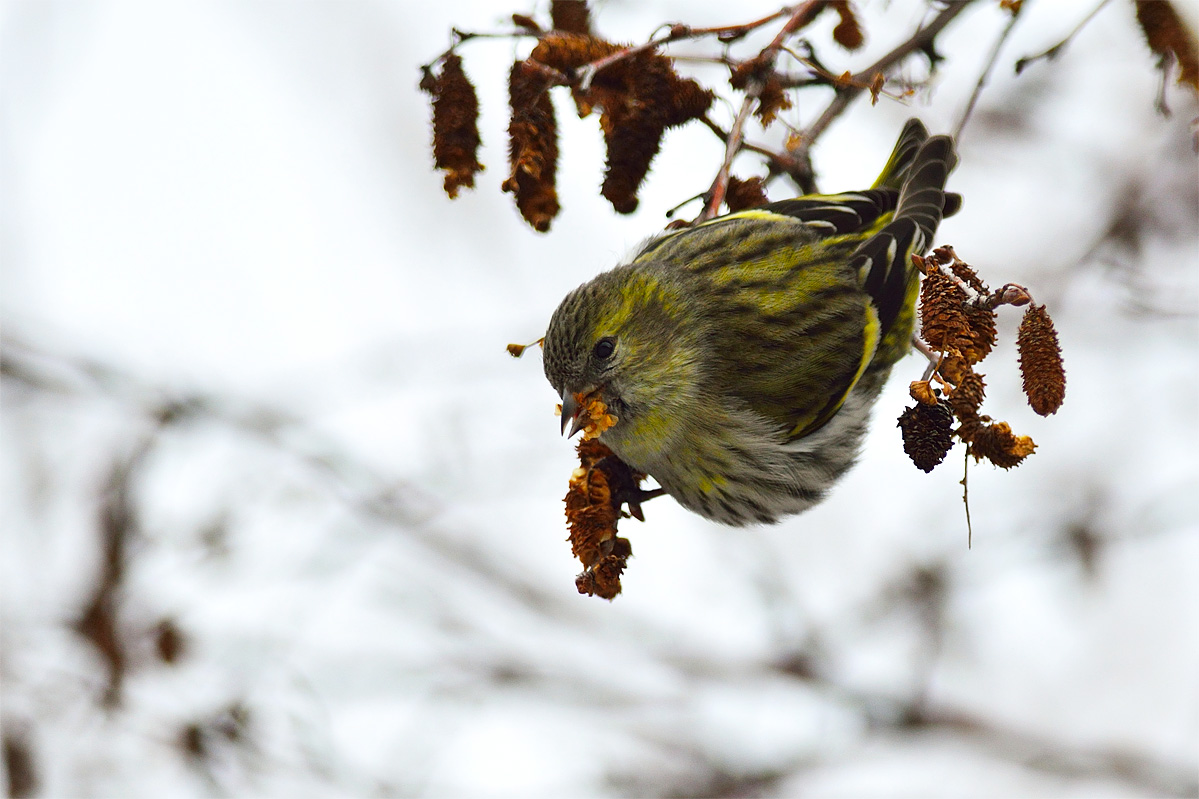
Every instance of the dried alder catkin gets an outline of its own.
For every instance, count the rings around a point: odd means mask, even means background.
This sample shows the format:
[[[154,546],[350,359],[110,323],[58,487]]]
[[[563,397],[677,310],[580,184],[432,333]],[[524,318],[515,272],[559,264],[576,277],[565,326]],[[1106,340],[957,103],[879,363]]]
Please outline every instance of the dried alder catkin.
[[[503,182],[503,190],[515,194],[518,209],[527,222],[538,231],[545,232],[560,209],[556,191],[556,175],[558,155],[556,118],[547,90],[552,82],[546,72],[526,61],[516,61],[511,69],[509,83],[509,96],[512,115],[509,124],[509,152],[511,171],[509,178]]]
[[[480,140],[477,126],[478,102],[475,90],[463,70],[461,58],[454,53],[445,58],[441,73],[435,76],[427,72],[420,86],[433,96],[433,153],[436,168],[445,170],[444,190],[451,199],[455,198],[460,187],[473,188],[475,174],[484,168],[476,159]]]
[[[1043,305],[1030,305],[1024,315],[1018,333],[1017,344],[1024,391],[1033,410],[1043,416],[1054,414],[1063,403],[1065,391],[1065,374],[1057,334],[1051,319]]]

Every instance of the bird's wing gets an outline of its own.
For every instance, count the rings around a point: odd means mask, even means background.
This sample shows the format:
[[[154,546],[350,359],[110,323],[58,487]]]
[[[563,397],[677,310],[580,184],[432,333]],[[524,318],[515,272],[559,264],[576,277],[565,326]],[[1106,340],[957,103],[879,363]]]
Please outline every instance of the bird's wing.
[[[814,432],[835,414],[878,353],[888,367],[908,349],[919,282],[910,255],[926,251],[943,216],[956,210],[961,198],[944,192],[946,177],[957,161],[949,137],[930,137],[918,121],[906,126],[875,188],[837,195],[809,195],[719,217],[696,227],[669,233],[646,244],[635,259],[679,270],[693,286],[712,347],[714,388],[777,421],[792,439]]]

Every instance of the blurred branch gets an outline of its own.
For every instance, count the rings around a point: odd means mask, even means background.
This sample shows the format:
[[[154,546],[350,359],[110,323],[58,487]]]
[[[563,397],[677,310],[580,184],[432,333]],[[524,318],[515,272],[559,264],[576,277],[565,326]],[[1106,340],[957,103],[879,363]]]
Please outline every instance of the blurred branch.
[[[1022,57],[1015,62],[1015,72],[1018,76],[1026,67],[1039,60],[1045,59],[1053,61],[1065,48],[1097,14],[1101,10],[1107,5],[1110,0],[1102,0],[1078,23],[1076,27],[1059,42],[1041,53],[1035,55]]]
[[[702,694],[704,687],[762,685],[783,676],[793,679],[861,718],[868,736],[947,737],[971,747],[981,757],[1012,764],[1047,775],[1078,780],[1119,782],[1141,795],[1190,797],[1199,792],[1199,783],[1192,767],[1120,747],[1087,747],[1046,736],[1025,732],[973,712],[941,703],[928,703],[920,696],[906,698],[848,686],[808,657],[796,655],[766,667],[750,666],[737,662],[673,656],[669,651],[659,655],[682,675],[690,695]],[[682,760],[680,768],[656,770],[648,777],[618,773],[611,778],[618,784],[630,786],[635,794],[669,796],[743,796],[750,787],[768,795],[784,782],[799,781],[808,770],[828,765],[828,759],[809,753],[765,768],[734,771],[700,746],[671,735],[633,727],[647,750],[657,750],[667,757]],[[689,719],[693,708],[684,702],[676,712]],[[846,743],[837,755],[844,759],[856,744]],[[686,720],[666,725],[668,731],[687,724]]]
[[[1017,6],[1014,10],[1010,11],[1010,18],[998,37],[997,37],[990,54],[959,121],[952,134],[955,140],[960,140],[962,132],[974,109],[984,87],[997,61],[1000,52],[1004,44],[1010,36],[1020,16],[1020,10],[1021,6]]]
[[[15,730],[10,718],[6,719],[2,733],[3,757],[5,772],[7,777],[6,796],[12,799],[25,799],[38,794],[39,780],[28,729]]]
[[[455,541],[430,523],[440,510],[423,491],[394,477],[381,475],[334,443],[326,441],[308,425],[280,409],[211,393],[193,391],[181,395],[147,384],[104,364],[84,358],[49,356],[6,336],[0,349],[0,376],[11,383],[16,382],[36,391],[64,395],[99,394],[125,404],[162,428],[204,421],[236,429],[289,454],[331,482],[332,494],[360,515],[396,529],[441,560],[484,580],[498,591],[523,602],[532,611],[540,615],[550,612],[571,619],[578,619],[556,592],[547,591],[499,563],[490,552]],[[130,503],[131,473],[157,440],[152,433],[127,457],[114,460],[102,518],[106,545],[106,566],[101,585],[120,582],[121,552],[136,512]]]
[[[132,494],[138,468],[153,445],[155,437],[153,433],[142,437],[129,453],[114,456],[102,493],[98,523],[102,552],[98,578],[95,589],[82,614],[74,626],[75,630],[95,647],[104,660],[108,674],[106,687],[101,702],[108,707],[115,707],[120,703],[128,659],[127,649],[119,628],[119,611],[120,591],[124,581],[128,547],[137,529],[137,513]]]
[[[994,719],[936,701],[926,688],[939,660],[940,643],[953,623],[945,611],[955,589],[945,564],[912,564],[857,605],[867,623],[884,622],[898,614],[915,614],[922,655],[910,661],[916,678],[905,696],[867,690],[844,683],[837,653],[820,644],[825,637],[810,629],[801,648],[777,640],[778,658],[747,658],[700,642],[681,647],[671,630],[618,616],[603,642],[605,657],[635,642],[625,668],[662,670],[670,691],[612,678],[608,669],[553,669],[535,651],[510,647],[471,614],[453,616],[489,637],[468,651],[439,660],[434,682],[444,684],[448,697],[463,697],[462,681],[501,690],[523,685],[587,712],[653,706],[656,718],[673,705],[678,729],[688,730],[694,711],[689,699],[705,689],[722,690],[790,680],[859,718],[868,734],[946,734],[975,748],[981,755],[1057,776],[1122,782],[1141,792],[1158,795],[1186,795],[1199,789],[1191,769],[1128,749],[1079,747],[1064,740],[1017,731]],[[277,409],[196,391],[179,399],[105,365],[83,359],[50,357],[6,339],[0,351],[0,371],[6,389],[80,397],[94,396],[124,402],[155,426],[125,453],[111,459],[100,519],[105,546],[100,585],[89,606],[104,606],[118,596],[129,538],[137,528],[137,485],[139,470],[167,427],[198,422],[217,423],[263,440],[300,460],[330,481],[330,493],[357,513],[393,528],[468,578],[511,600],[532,618],[573,636],[583,626],[595,633],[595,617],[496,562],[493,554],[472,543],[459,543],[431,523],[438,511],[413,488],[376,473],[334,444],[318,442],[311,428]],[[630,713],[625,724],[651,750],[682,763],[680,770],[664,777],[660,768],[638,774],[614,771],[612,781],[661,795],[737,795],[771,791],[827,760],[806,747],[762,768],[739,771],[705,753],[703,738],[654,733],[646,728],[641,714]],[[239,744],[245,737],[248,706],[232,705],[240,709],[182,725],[178,746],[192,758],[207,758],[213,747]],[[118,690],[121,660],[109,666]],[[763,601],[778,612],[783,603]]]
[[[909,729],[951,733],[959,740],[964,739],[987,754],[1045,773],[1072,778],[1117,780],[1149,795],[1190,797],[1199,794],[1199,782],[1192,768],[1164,761],[1124,749],[1079,747],[1012,729],[965,712],[948,709],[925,709],[906,719]]]
[[[829,677],[809,672],[799,676],[838,696],[841,702],[859,709],[874,731],[948,733],[958,740],[964,740],[984,755],[1048,774],[1076,778],[1120,781],[1150,795],[1173,796],[1193,796],[1199,792],[1199,780],[1190,766],[1166,761],[1143,753],[1117,747],[1097,748],[1074,745],[1066,741],[1024,732],[968,711],[939,703],[927,703],[920,697],[905,699],[850,688]]]

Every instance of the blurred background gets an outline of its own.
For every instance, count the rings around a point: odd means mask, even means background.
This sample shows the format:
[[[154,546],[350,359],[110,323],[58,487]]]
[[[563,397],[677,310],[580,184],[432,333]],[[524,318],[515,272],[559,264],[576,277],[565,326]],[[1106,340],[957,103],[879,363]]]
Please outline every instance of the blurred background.
[[[1019,312],[1000,314],[1000,345],[986,363],[989,411],[1040,446],[1017,470],[969,469],[973,546],[967,549],[960,446],[929,476],[906,461],[895,422],[924,363],[915,355],[896,368],[860,464],[820,507],[772,528],[722,529],[659,499],[621,529],[636,553],[614,603],[577,595],[561,503],[573,465],[535,349],[514,362],[503,345],[538,339],[558,299],[664,226],[666,210],[710,184],[724,145],[699,125],[669,133],[633,216],[619,218],[598,195],[604,152],[596,124],[560,101],[562,212],[546,236],[531,231],[504,193],[507,66],[530,46],[507,39],[473,40],[461,52],[480,94],[484,171],[475,189],[450,202],[431,163],[428,98],[418,91],[419,69],[450,45],[450,29],[509,30],[508,13],[547,10],[486,1],[22,2],[0,11],[0,246],[3,328],[0,566],[0,721],[9,796],[1193,796],[1199,793],[1199,204],[1192,93],[1168,85],[1169,117],[1154,110],[1162,80],[1126,0],[1110,1],[1058,56],[1014,75],[1013,62],[1060,42],[1096,3],[1030,3],[1006,43],[960,144],[961,165],[950,181],[966,205],[938,234],[993,285],[1019,281],[1048,306],[1059,328],[1069,381],[1063,410],[1043,420],[1023,403],[1013,343]],[[822,190],[856,189],[872,182],[905,118],[918,114],[935,133],[953,129],[1008,15],[986,0],[965,11],[937,42],[943,69],[907,101],[856,102],[813,150]],[[644,41],[660,23],[739,24],[778,10],[768,3],[608,0],[593,9],[597,31],[616,41]],[[867,48],[850,56],[829,43],[830,19],[809,32],[833,72],[865,67],[935,12],[917,0],[862,1]],[[829,99],[808,91],[784,119],[807,125]],[[903,72],[920,81],[928,61],[914,58]],[[673,53],[712,53],[705,43],[682,43]],[[747,155],[736,171],[761,174]]]

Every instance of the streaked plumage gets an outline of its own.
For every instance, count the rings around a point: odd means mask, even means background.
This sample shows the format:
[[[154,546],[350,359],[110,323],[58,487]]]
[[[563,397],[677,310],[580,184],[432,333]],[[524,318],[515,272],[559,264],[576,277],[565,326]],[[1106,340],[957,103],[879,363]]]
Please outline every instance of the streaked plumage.
[[[958,210],[959,198],[942,190],[956,159],[951,138],[929,136],[921,122],[910,120],[875,187],[861,192],[803,197],[729,215],[651,239],[627,262],[570,292],[553,315],[544,342],[544,372],[569,409],[573,393],[595,391],[620,421],[600,437],[624,462],[653,476],[682,506],[725,524],[769,523],[814,505],[855,461],[872,406],[894,363],[907,352],[913,328],[918,280],[909,255],[927,250],[942,216]]]

